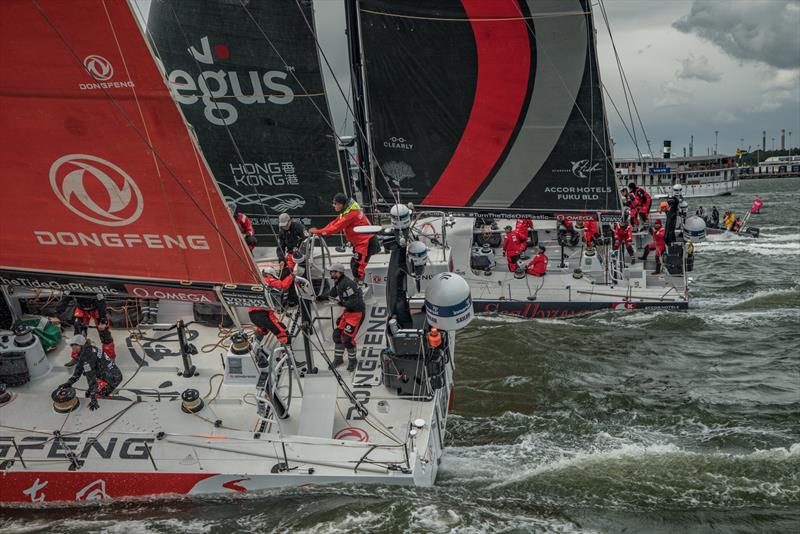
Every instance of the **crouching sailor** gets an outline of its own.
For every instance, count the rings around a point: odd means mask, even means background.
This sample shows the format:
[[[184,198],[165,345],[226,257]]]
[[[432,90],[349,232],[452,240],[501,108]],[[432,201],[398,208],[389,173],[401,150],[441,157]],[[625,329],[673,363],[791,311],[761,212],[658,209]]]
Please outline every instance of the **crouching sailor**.
[[[545,276],[549,259],[545,253],[546,249],[544,245],[539,245],[539,251],[529,263],[527,264],[526,269],[527,274],[539,277]]]
[[[333,333],[333,340],[335,344],[334,359],[332,363],[334,368],[343,364],[343,354],[346,348],[348,355],[348,371],[354,371],[357,363],[356,356],[356,337],[360,326],[363,321],[365,313],[365,305],[361,289],[356,283],[345,276],[345,267],[339,263],[334,263],[329,270],[330,276],[334,282],[334,286],[326,293],[320,297],[337,299],[339,305],[343,307],[345,311],[336,319],[336,327]]]
[[[122,381],[123,377],[121,372],[111,357],[103,351],[90,344],[83,335],[77,335],[68,340],[73,352],[77,354],[77,363],[71,376],[65,383],[60,385],[58,389],[72,387],[84,374],[89,385],[85,395],[91,399],[89,407],[92,411],[100,407],[96,398],[108,397]]]

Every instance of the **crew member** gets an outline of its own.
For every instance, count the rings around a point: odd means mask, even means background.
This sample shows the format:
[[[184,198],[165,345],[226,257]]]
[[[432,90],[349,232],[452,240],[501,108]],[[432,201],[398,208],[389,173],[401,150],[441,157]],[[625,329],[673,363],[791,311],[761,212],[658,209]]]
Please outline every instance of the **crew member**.
[[[333,206],[339,216],[321,229],[310,228],[310,233],[325,236],[343,232],[347,241],[352,244],[354,251],[351,261],[351,270],[356,280],[363,280],[365,268],[371,256],[381,250],[377,235],[361,234],[355,232],[356,227],[370,225],[369,219],[355,200],[349,198],[343,193],[337,193],[333,199]]]
[[[323,294],[321,298],[332,298],[337,300],[339,305],[343,307],[345,311],[336,319],[336,327],[333,333],[333,340],[335,344],[333,367],[335,368],[343,364],[343,355],[346,348],[348,355],[348,371],[354,371],[357,363],[356,356],[356,337],[365,313],[365,305],[361,289],[356,283],[345,276],[345,268],[342,264],[336,263],[329,268],[330,276],[334,282],[334,286],[327,292]]]
[[[588,249],[594,247],[594,241],[597,236],[599,232],[598,225],[595,220],[590,219],[584,222],[584,240]]]
[[[719,226],[720,218],[720,214],[718,208],[715,206],[713,206],[711,216],[711,227],[716,228],[720,227]]]
[[[251,321],[256,328],[256,339],[260,341],[269,332],[273,333],[277,340],[281,343],[286,344],[290,343],[290,339],[288,335],[286,327],[279,319],[273,310],[266,308],[252,307],[248,309],[248,314]]]
[[[560,246],[576,246],[579,242],[581,237],[575,228],[572,221],[564,219],[558,222],[557,240]],[[566,239],[568,235],[570,239]]]
[[[288,254],[287,258],[291,263],[291,267],[288,261],[280,261],[278,270],[272,267],[268,267],[263,270],[264,281],[266,285],[281,292],[282,303],[287,306],[293,306],[297,305],[298,301],[296,290],[294,286],[294,279],[293,270],[295,265],[292,259],[292,254]]]
[[[643,222],[647,222],[652,202],[652,199],[649,193],[642,187],[637,186],[633,181],[629,185],[630,192],[631,190],[635,198],[636,212],[639,218]],[[634,225],[637,223],[632,213],[632,221]]]
[[[299,248],[304,240],[309,235],[305,227],[301,221],[292,219],[289,214],[284,212],[279,215],[278,223],[279,227],[277,254],[278,259],[283,259],[287,253],[291,253],[295,248]]]
[[[673,187],[673,194],[667,201],[668,204],[666,217],[665,242],[667,246],[671,245],[676,239],[675,231],[676,231],[678,217],[680,204],[682,201],[682,192],[683,188],[681,184],[675,184]]]
[[[622,222],[615,225],[613,231],[613,249],[615,250],[619,249],[623,244],[630,257],[631,264],[635,264],[635,255],[632,243],[632,230],[627,221],[623,220]]]
[[[723,226],[728,229],[731,230],[736,220],[736,218],[735,214],[731,211],[727,211],[726,210],[725,215],[723,222]]]
[[[539,251],[529,263],[527,264],[526,269],[527,274],[539,277],[545,276],[549,259],[545,253],[546,249],[544,245],[539,245]]]
[[[56,308],[56,315],[60,315],[71,305],[75,306],[73,314],[73,334],[86,336],[91,320],[94,320],[102,346],[102,350],[113,359],[116,357],[115,345],[110,330],[105,299],[101,293],[96,295],[80,295],[63,299]],[[73,350],[70,361],[65,366],[70,367],[76,364],[79,352]]]
[[[665,231],[660,220],[655,220],[654,227],[649,230],[652,237],[653,241],[647,244],[643,253],[640,259],[645,262],[651,250],[655,250],[656,268],[655,272],[652,274],[660,274],[662,265],[661,258],[666,249],[665,238]]]
[[[518,235],[509,224],[505,228],[506,234],[503,245],[503,252],[506,257],[508,266],[510,272],[514,272],[517,270],[521,247]]]
[[[732,232],[736,232],[738,233],[741,229],[743,222],[742,217],[737,217],[739,218],[736,218],[732,226],[731,225],[731,230]]]
[[[243,235],[244,240],[251,252],[252,252],[256,245],[257,241],[254,228],[248,216],[239,210],[237,203],[231,200],[227,205],[241,234]]]
[[[90,410],[96,410],[99,406],[97,397],[108,397],[117,386],[122,382],[123,376],[113,359],[108,354],[87,342],[85,336],[79,334],[71,338],[69,342],[73,352],[77,353],[77,364],[71,376],[65,383],[60,385],[59,389],[70,387],[85,374],[88,385],[86,396],[91,399],[89,406]]]
[[[514,232],[516,233],[520,243],[520,255],[527,250],[529,236],[529,232],[533,227],[533,221],[529,218],[525,218],[523,219],[517,220]]]

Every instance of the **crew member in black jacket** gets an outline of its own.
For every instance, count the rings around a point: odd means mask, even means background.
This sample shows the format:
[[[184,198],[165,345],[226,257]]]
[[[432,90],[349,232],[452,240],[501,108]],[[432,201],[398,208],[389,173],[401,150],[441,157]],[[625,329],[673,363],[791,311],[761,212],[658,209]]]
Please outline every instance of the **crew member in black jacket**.
[[[85,374],[88,385],[86,396],[91,399],[89,406],[90,410],[96,410],[99,406],[97,400],[98,396],[102,397],[107,396],[122,382],[123,377],[121,372],[111,357],[103,351],[94,346],[87,344],[86,339],[83,335],[76,335],[68,341],[74,352],[78,353],[77,360],[73,373],[65,383],[59,386],[59,389],[72,386]]]
[[[343,355],[346,348],[348,355],[348,371],[354,371],[357,363],[356,354],[356,337],[365,313],[365,305],[362,292],[357,283],[345,276],[345,266],[339,263],[334,263],[329,270],[330,275],[334,282],[334,286],[321,297],[336,299],[344,309],[343,313],[338,317],[333,335],[335,346],[333,366],[337,367],[343,364]]]
[[[277,256],[280,260],[284,259],[285,255],[290,254],[295,248],[299,248],[302,242],[309,235],[305,227],[301,221],[292,219],[286,212],[280,214],[278,219],[279,227]]]

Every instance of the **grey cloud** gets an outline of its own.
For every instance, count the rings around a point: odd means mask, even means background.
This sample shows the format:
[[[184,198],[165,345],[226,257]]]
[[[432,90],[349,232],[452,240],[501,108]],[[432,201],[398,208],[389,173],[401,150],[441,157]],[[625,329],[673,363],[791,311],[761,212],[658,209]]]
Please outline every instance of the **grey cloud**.
[[[722,79],[722,72],[711,65],[707,57],[703,56],[695,57],[692,53],[686,58],[681,60],[682,68],[676,74],[678,78],[687,79],[696,79],[708,82],[715,82]]]
[[[738,59],[758,61],[780,68],[796,68],[800,66],[800,0],[744,1],[695,0],[690,10],[689,14],[673,23],[673,27],[684,33],[693,33],[715,44],[731,56]]]

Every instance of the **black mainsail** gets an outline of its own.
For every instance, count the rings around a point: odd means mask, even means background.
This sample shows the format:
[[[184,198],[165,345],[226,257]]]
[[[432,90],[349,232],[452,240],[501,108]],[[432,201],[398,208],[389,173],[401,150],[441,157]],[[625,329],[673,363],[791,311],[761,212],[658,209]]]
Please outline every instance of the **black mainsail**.
[[[463,214],[493,213],[503,216],[557,217],[564,214],[599,213],[618,214],[620,208],[599,78],[592,20],[588,0],[444,0],[433,3],[420,0],[360,0],[359,4],[373,151],[381,167],[375,169],[375,185],[386,199],[391,188],[402,200]]]
[[[168,82],[187,120],[193,127],[204,155],[226,199],[236,201],[244,212],[250,215],[260,241],[269,238],[276,230],[277,213],[285,211],[309,224],[324,224],[333,213],[330,202],[333,195],[343,187],[315,39],[307,24],[313,20],[311,1],[284,0],[265,2],[160,0],[153,3],[148,18],[147,30],[158,58],[163,62]]]

